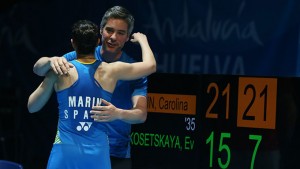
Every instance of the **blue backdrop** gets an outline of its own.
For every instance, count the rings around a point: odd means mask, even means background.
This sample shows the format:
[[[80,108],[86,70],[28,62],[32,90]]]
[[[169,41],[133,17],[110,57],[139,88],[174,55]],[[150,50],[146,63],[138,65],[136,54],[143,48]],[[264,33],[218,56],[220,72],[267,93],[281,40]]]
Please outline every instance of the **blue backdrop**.
[[[300,4],[298,0],[280,1],[266,0],[262,1],[254,0],[223,1],[209,0],[187,0],[163,2],[153,0],[137,1],[101,1],[91,0],[87,2],[78,0],[74,1],[69,0],[63,1],[54,0],[50,1],[22,1],[2,11],[1,16],[0,43],[2,56],[10,56],[12,62],[23,61],[30,67],[41,55],[61,55],[70,50],[69,36],[71,24],[80,19],[89,19],[99,24],[101,18],[107,8],[117,4],[122,5],[129,9],[135,17],[136,23],[134,31],[139,31],[147,34],[158,61],[158,71],[165,73],[214,74],[235,74],[285,76],[299,76],[299,58]],[[139,55],[133,45],[127,44],[125,49],[135,56]]]

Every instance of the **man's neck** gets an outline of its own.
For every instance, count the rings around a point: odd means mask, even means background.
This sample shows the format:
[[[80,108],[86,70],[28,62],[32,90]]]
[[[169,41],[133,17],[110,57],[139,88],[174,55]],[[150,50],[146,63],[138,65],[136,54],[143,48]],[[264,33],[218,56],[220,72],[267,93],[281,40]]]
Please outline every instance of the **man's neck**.
[[[101,48],[101,56],[104,61],[110,63],[110,62],[114,62],[119,60],[122,54],[122,51],[121,51],[117,53],[113,53],[105,51]]]

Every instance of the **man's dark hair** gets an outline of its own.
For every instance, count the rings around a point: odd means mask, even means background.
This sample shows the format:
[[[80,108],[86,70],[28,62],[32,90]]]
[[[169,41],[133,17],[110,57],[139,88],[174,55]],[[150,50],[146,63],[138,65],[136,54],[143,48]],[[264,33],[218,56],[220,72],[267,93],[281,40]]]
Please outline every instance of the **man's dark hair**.
[[[125,8],[121,6],[115,6],[107,10],[102,18],[102,20],[100,24],[100,29],[103,29],[107,23],[108,20],[112,18],[115,19],[121,19],[125,21],[128,25],[128,34],[129,36],[132,32],[134,27],[134,18],[132,14]]]
[[[90,21],[86,20],[79,20],[73,25],[72,30],[71,38],[73,39],[73,43],[75,44],[77,53],[82,54],[93,54],[96,47],[98,44],[99,33],[99,29],[97,25],[94,23]]]

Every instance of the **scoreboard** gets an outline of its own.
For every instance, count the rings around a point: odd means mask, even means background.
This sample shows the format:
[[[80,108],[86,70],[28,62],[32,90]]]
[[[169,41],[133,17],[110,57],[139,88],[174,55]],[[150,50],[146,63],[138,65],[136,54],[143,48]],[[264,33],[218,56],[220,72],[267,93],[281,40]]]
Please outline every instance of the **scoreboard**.
[[[300,146],[299,137],[295,133],[300,130],[297,125],[299,113],[299,79],[295,78],[260,77],[225,75],[193,75],[155,73],[148,77],[148,116],[146,122],[142,124],[133,125],[131,137],[133,169],[198,169],[221,168],[244,169],[263,169],[297,168],[297,152]]]

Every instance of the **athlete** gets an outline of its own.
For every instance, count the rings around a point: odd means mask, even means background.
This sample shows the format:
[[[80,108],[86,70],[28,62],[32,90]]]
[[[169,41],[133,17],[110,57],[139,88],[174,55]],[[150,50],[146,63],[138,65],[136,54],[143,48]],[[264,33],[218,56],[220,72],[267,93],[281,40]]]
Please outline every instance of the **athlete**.
[[[106,123],[99,123],[94,121],[101,121],[102,117],[96,114],[90,114],[91,106],[100,105],[102,100],[106,100],[107,104],[110,100],[118,80],[131,80],[146,76],[156,71],[156,62],[146,36],[140,33],[133,33],[131,41],[140,44],[142,51],[142,62],[137,62],[132,64],[120,62],[107,63],[101,60],[96,60],[94,55],[96,46],[99,44],[98,31],[98,27],[90,21],[83,20],[74,24],[72,31],[72,36],[71,43],[76,52],[77,59],[70,62],[72,67],[67,74],[58,77],[53,71],[49,71],[46,75],[44,80],[40,85],[30,96],[28,102],[28,106],[29,112],[35,112],[40,110],[47,102],[54,88],[56,92],[59,105],[59,113],[58,130],[48,162],[47,169],[58,168],[70,168],[111,169],[109,154],[108,136],[107,135],[109,127]]]

